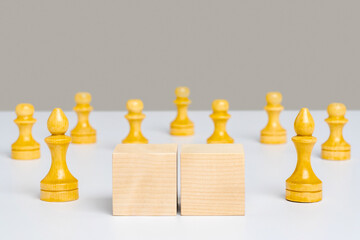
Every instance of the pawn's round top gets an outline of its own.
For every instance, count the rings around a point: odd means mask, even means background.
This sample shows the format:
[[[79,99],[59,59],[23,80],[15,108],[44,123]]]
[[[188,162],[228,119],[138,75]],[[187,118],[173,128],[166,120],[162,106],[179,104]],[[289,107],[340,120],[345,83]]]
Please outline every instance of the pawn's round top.
[[[186,98],[189,97],[190,93],[190,91],[188,87],[178,87],[175,89],[175,93],[176,97],[182,98]]]
[[[327,111],[329,115],[329,117],[344,117],[346,112],[346,106],[344,104],[340,103],[332,103],[328,105]]]
[[[268,105],[277,105],[281,104],[282,100],[282,94],[279,92],[268,92],[266,96],[266,100]]]
[[[75,98],[75,102],[78,104],[90,104],[91,100],[91,94],[87,92],[78,92],[77,94],[76,92]]]
[[[55,108],[52,112],[47,122],[48,129],[52,135],[61,135],[65,134],[68,129],[69,125],[68,119],[64,113],[61,108]]]
[[[217,111],[215,112],[222,111],[227,111],[229,108],[229,104],[227,100],[221,99],[217,99],[215,100],[214,100],[212,104],[212,108],[214,112]]]
[[[313,119],[308,108],[302,108],[296,118],[294,124],[294,129],[298,136],[312,136],[313,132],[314,132],[315,124]]]
[[[126,106],[128,111],[134,113],[141,113],[143,109],[144,105],[143,107],[143,102],[139,99],[132,99],[127,101],[127,105]]]
[[[15,111],[17,115],[17,116],[22,117],[29,117],[33,115],[34,113],[34,108],[32,104],[24,103],[22,103],[17,105]]]

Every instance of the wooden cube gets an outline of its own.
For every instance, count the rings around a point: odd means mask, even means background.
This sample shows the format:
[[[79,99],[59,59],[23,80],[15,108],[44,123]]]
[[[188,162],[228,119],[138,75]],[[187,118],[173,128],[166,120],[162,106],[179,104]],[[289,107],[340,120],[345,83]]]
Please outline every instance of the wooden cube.
[[[118,144],[113,153],[113,215],[142,216],[177,215],[177,144]]]
[[[244,157],[243,148],[241,144],[189,144],[182,145],[180,161],[181,168],[181,215],[245,215],[245,180]]]

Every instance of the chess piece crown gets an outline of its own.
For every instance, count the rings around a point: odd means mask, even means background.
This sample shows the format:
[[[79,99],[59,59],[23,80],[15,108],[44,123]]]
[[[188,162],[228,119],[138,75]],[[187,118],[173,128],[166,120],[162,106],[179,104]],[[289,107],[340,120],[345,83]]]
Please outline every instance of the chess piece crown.
[[[260,138],[260,142],[266,144],[279,144],[286,143],[287,139],[286,130],[281,126],[279,118],[280,112],[285,108],[281,105],[282,99],[282,95],[278,92],[269,92],[266,96],[267,105],[264,108],[268,115],[268,122],[265,128],[261,132]]]
[[[33,139],[32,132],[32,128],[36,121],[33,117],[34,109],[33,105],[25,103],[17,105],[15,110],[17,117],[14,121],[17,125],[19,129],[19,136],[17,140],[12,144],[11,149],[11,158],[18,160],[29,160],[36,159],[40,158],[40,144]]]
[[[49,172],[41,182],[40,185],[41,190],[40,199],[44,201],[55,202],[59,202],[70,201],[78,199],[78,181],[70,172],[67,166],[66,159],[66,152],[71,141],[71,137],[65,135],[69,126],[68,120],[63,111],[59,108],[55,108],[52,112],[47,122],[48,130],[52,135],[44,139],[50,149],[52,160],[51,166]]]
[[[89,120],[89,115],[93,108],[90,104],[91,100],[91,94],[86,92],[80,92],[75,95],[75,98],[76,106],[72,109],[77,113],[78,117],[78,122],[74,129],[71,131],[72,143],[81,144],[86,144],[95,143],[96,141],[96,130],[90,125]]]
[[[306,108],[302,108],[297,117],[294,124],[294,128],[297,135],[292,138],[296,149],[298,158],[297,163],[295,170],[291,176],[286,180],[286,199],[290,201],[299,202],[316,202],[322,200],[322,183],[320,179],[316,176],[311,166],[311,155],[313,147],[317,140],[316,138],[312,136],[315,126],[314,121],[308,109]]]
[[[128,114],[125,115],[125,117],[129,122],[130,128],[129,132],[127,136],[122,142],[123,143],[130,143],[139,144],[144,143],[144,144],[148,143],[148,141],[143,135],[141,131],[141,124],[144,118],[145,118],[145,114],[142,113],[143,107],[144,109],[143,102],[139,99],[130,99],[132,100],[128,100],[127,105]]]
[[[189,88],[185,87],[177,87],[175,90],[176,100],[175,98],[174,103],[177,107],[177,115],[175,119],[170,125],[170,134],[173,135],[183,136],[192,135],[194,134],[194,124],[189,118],[187,113],[187,109],[190,104],[191,104],[191,100],[189,100],[190,91]]]
[[[212,135],[208,138],[207,143],[233,143],[234,141],[228,134],[226,130],[226,124],[229,119],[232,115],[228,114],[229,104],[226,100],[220,99],[218,99],[213,101],[212,106],[213,112],[210,116],[212,119],[214,123],[214,131]]]
[[[329,117],[324,120],[328,123],[330,130],[330,135],[327,141],[322,144],[322,152],[321,154],[323,159],[332,160],[347,160],[351,158],[351,146],[344,140],[343,133],[343,126],[349,121],[345,117],[346,109],[346,105],[339,103],[333,103],[328,106],[327,110]]]

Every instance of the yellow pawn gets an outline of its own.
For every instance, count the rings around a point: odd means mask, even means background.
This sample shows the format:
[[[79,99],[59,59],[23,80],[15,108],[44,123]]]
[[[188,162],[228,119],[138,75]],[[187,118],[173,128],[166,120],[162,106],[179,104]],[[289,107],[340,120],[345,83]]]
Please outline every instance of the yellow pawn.
[[[176,99],[174,102],[176,105],[178,110],[176,118],[171,124],[170,127],[170,134],[173,135],[184,136],[189,135],[193,135],[194,133],[194,123],[188,118],[187,111],[188,106],[191,102],[188,97],[189,97],[190,92],[189,88],[185,87],[177,87],[175,91]]]
[[[77,200],[79,196],[78,191],[78,180],[69,172],[66,162],[66,153],[72,137],[65,135],[69,125],[68,119],[60,108],[55,108],[49,118],[47,123],[48,129],[52,135],[44,139],[50,150],[52,158],[51,166],[49,172],[41,182],[40,185],[41,190],[40,197],[41,200],[51,202],[61,202]]]
[[[322,144],[322,158],[329,160],[346,160],[350,159],[351,155],[351,146],[344,140],[342,132],[344,125],[349,121],[345,117],[346,109],[346,105],[339,103],[333,103],[328,106],[327,112],[328,110],[329,117],[324,120],[328,123],[330,130],[330,135],[327,141]]]
[[[316,176],[312,169],[311,164],[311,155],[313,147],[318,139],[312,136],[315,126],[314,121],[308,109],[306,108],[302,108],[297,117],[294,124],[295,132],[298,134],[292,138],[297,152],[297,163],[296,168],[292,175],[286,180],[286,199],[290,201],[299,202],[319,202],[322,198],[322,183],[320,179]]]
[[[91,100],[91,94],[86,92],[80,92],[75,95],[75,98],[76,106],[72,109],[77,113],[78,117],[78,122],[74,129],[71,132],[72,143],[79,144],[87,144],[96,143],[96,130],[90,125],[89,120],[89,115],[93,108],[90,104]]]
[[[141,124],[144,118],[145,118],[145,114],[142,113],[143,107],[143,102],[139,99],[131,99],[133,100],[128,100],[127,104],[128,114],[124,116],[129,122],[130,128],[128,136],[122,141],[122,143],[143,144],[149,143],[148,142],[148,140],[142,135],[141,128]]]
[[[212,135],[207,139],[207,143],[221,144],[222,143],[233,143],[234,141],[228,134],[226,131],[226,124],[229,119],[231,116],[228,112],[229,106],[228,102],[225,100],[219,99],[213,101],[212,106],[213,112],[210,116],[212,119],[214,123],[214,131]]]
[[[286,143],[287,140],[286,135],[286,130],[282,127],[280,123],[279,118],[280,113],[284,108],[281,104],[282,100],[282,96],[281,93],[277,92],[269,92],[266,96],[267,105],[264,108],[267,112],[269,120],[265,128],[261,131],[260,142],[266,144],[279,144]]]
[[[30,104],[23,103],[16,106],[16,110],[17,117],[14,121],[19,128],[19,136],[17,140],[12,144],[11,157],[17,160],[29,160],[36,159],[40,158],[40,144],[33,139],[32,132],[32,128],[36,120],[33,116],[34,112],[34,107]]]

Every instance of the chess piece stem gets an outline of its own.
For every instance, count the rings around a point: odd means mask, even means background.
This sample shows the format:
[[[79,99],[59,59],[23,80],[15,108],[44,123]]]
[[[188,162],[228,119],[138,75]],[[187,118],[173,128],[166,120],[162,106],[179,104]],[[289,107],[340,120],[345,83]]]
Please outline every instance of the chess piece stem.
[[[40,185],[41,188],[40,199],[44,201],[53,202],[59,202],[72,201],[78,199],[78,181],[70,172],[67,166],[66,159],[66,152],[71,141],[71,137],[64,135],[68,129],[68,120],[63,112],[60,108],[55,108],[48,119],[48,129],[52,135],[44,139],[50,149],[52,160],[51,166],[49,172],[41,182]]]
[[[320,179],[315,175],[311,166],[311,154],[313,147],[317,140],[312,134],[314,130],[314,121],[308,109],[303,107],[299,113],[295,121],[294,127],[297,135],[292,138],[297,152],[297,164],[295,170],[291,176],[286,180],[286,199],[290,201],[299,202],[319,202],[322,198],[322,183]]]
[[[228,112],[229,106],[228,102],[225,100],[221,100],[217,99],[219,100],[214,100],[212,105],[213,111],[213,112],[210,116],[212,119],[214,123],[214,131],[212,135],[208,138],[207,143],[233,143],[234,141],[228,134],[226,130],[226,126],[227,122],[231,116]]]
[[[29,160],[36,159],[40,158],[40,144],[33,139],[32,132],[32,128],[36,121],[33,117],[34,109],[33,105],[29,104],[18,104],[16,107],[16,111],[17,117],[14,121],[17,125],[19,129],[19,136],[17,140],[12,144],[11,151],[11,158],[18,160]]]

